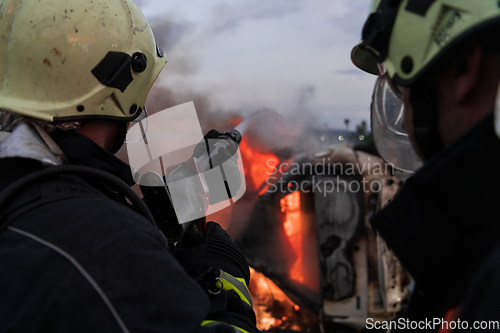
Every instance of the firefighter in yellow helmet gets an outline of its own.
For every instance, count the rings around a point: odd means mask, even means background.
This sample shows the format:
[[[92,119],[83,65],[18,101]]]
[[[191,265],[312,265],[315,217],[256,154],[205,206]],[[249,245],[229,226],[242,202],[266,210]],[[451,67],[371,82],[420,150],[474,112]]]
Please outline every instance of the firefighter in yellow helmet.
[[[124,142],[128,123],[145,117],[145,101],[150,88],[167,61],[163,51],[156,45],[151,28],[137,6],[130,0],[0,0],[0,128],[3,140],[0,145],[0,332],[255,332],[255,318],[248,290],[249,270],[245,258],[217,223],[208,223],[205,237],[177,251],[175,257],[147,207],[128,186],[134,184],[130,167],[113,155]]]
[[[351,57],[357,67],[378,77],[372,100],[372,130],[378,151],[386,160],[402,170],[417,171],[406,182],[399,195],[373,218],[372,223],[409,271],[416,282],[409,309],[409,318],[416,320],[448,318],[456,321],[458,317],[472,330],[474,320],[499,320],[500,292],[498,285],[500,278],[500,225],[497,221],[497,208],[500,204],[500,176],[497,172],[500,166],[500,143],[494,129],[494,113],[500,76],[500,3],[496,0],[378,0],[372,2],[371,12],[362,31],[362,41],[352,50]],[[435,330],[446,328],[433,323],[428,329]]]

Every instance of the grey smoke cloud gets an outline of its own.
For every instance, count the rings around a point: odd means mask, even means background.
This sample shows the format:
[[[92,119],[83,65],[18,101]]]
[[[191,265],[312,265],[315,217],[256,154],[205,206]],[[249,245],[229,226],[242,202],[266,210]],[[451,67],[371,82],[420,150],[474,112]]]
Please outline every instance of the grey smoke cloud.
[[[302,6],[303,1],[297,0],[276,0],[272,1],[252,0],[254,1],[249,1],[233,3],[230,4],[226,2],[220,3],[214,6],[212,16],[213,31],[217,33],[223,31],[237,28],[244,20],[259,20],[276,18],[280,18],[290,14],[299,12]]]
[[[368,120],[370,100],[374,79],[358,70],[351,64],[349,56],[351,47],[358,42],[363,23],[367,16],[369,1],[336,0],[327,2],[320,0],[303,1],[299,0],[204,1],[200,0],[162,2],[154,0],[140,0],[139,4],[150,21],[159,45],[165,50],[169,61],[147,100],[150,109],[163,109],[192,99],[203,122],[215,123],[214,118],[219,120],[234,117],[239,114],[245,117],[257,110],[269,108],[298,123],[328,123],[332,127],[343,127],[343,118],[350,117],[353,124]]]
[[[186,34],[193,31],[195,27],[194,23],[184,19],[180,19],[171,14],[168,15],[156,17],[150,20],[150,24],[154,33],[157,43],[161,46],[164,51],[169,52],[174,49],[174,48]]]
[[[166,53],[170,63],[175,63],[171,71],[173,73],[180,75],[187,75],[196,73],[199,67],[199,63],[198,56],[191,46],[183,40],[187,36],[195,30],[195,24],[183,18],[179,18],[172,14],[167,14],[162,16],[158,16],[150,20],[150,24],[152,28],[157,43],[163,50]]]

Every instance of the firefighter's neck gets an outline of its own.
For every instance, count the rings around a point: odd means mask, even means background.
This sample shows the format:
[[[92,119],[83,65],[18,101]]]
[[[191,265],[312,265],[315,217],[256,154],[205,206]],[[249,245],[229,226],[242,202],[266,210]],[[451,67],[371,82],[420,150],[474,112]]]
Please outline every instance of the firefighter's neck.
[[[86,136],[92,140],[97,144],[103,148],[109,151],[114,145],[118,137],[119,129],[119,125],[117,122],[106,120],[93,120],[88,122],[77,131],[79,133]]]

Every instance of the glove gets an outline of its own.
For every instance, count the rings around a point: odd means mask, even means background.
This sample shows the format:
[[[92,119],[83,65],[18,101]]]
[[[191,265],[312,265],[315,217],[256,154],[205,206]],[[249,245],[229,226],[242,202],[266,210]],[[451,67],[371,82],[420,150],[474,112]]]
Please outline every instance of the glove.
[[[173,248],[173,254],[189,275],[195,279],[206,273],[211,269],[219,269],[236,277],[243,278],[248,286],[250,278],[250,273],[248,264],[241,251],[232,241],[223,228],[218,224],[214,222],[207,222],[206,227],[206,233],[199,242],[195,246],[185,247],[181,244]]]
[[[206,227],[206,233],[196,246],[189,247],[179,244],[172,249],[174,255],[189,275],[195,279],[207,293],[211,301],[211,310],[207,320],[233,325],[249,332],[257,332],[255,315],[253,311],[251,297],[247,288],[250,277],[249,266],[240,249],[235,245],[222,227],[214,222],[207,222]],[[237,279],[244,279],[246,285]]]

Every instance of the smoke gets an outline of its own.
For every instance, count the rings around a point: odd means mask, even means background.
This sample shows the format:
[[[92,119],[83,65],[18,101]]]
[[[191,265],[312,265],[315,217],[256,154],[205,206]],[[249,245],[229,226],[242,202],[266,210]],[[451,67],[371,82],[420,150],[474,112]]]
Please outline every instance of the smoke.
[[[186,75],[197,73],[200,64],[196,53],[186,39],[195,29],[194,23],[173,14],[166,14],[166,15],[152,19],[150,23],[152,29],[157,43],[163,50],[166,54],[168,59],[168,70],[169,74]]]
[[[248,118],[245,137],[246,142],[250,148],[262,152],[271,152],[279,159],[285,161],[293,158],[294,154],[304,151],[315,143],[300,139],[306,127],[320,126],[313,114],[317,88],[310,84],[297,85],[295,89],[285,92],[287,103],[281,104],[259,100],[258,91],[266,88],[266,84],[256,87],[256,95],[249,91],[240,91],[241,97],[252,96],[255,104],[249,103],[244,109],[240,107],[229,108],[215,98],[228,84],[211,86],[205,90],[200,89],[195,75],[200,72],[203,59],[203,47],[223,34],[235,29],[245,20],[251,19],[255,20],[278,16],[288,15],[298,10],[300,1],[290,0],[275,0],[259,9],[248,5],[244,8],[227,5],[216,6],[213,11],[207,14],[210,18],[206,25],[200,25],[177,13],[167,13],[149,20],[158,45],[164,50],[168,58],[168,62],[163,72],[151,90],[147,100],[146,105],[150,114],[193,100],[203,133],[213,129],[223,132],[234,127]],[[217,221],[227,229],[231,223],[233,230],[237,230],[235,222],[242,228],[250,214],[258,197],[256,192],[247,191],[245,196],[229,207],[209,217]],[[164,131],[169,131],[168,126],[176,126],[168,123]],[[239,94],[236,90],[231,89],[231,94]],[[247,161],[243,155],[244,161],[251,163],[256,161]]]
[[[300,85],[296,91],[290,91],[288,101],[278,113],[274,107],[264,107],[268,103],[259,101],[256,95],[255,104],[242,108],[227,108],[214,97],[224,90],[222,86],[212,86],[208,92],[197,88],[196,75],[199,71],[203,53],[198,49],[218,36],[215,36],[225,30],[235,29],[242,21],[251,19],[255,20],[288,15],[297,12],[300,8],[300,1],[280,1],[269,3],[259,2],[259,6],[218,4],[207,14],[208,22],[196,24],[180,14],[171,12],[156,16],[149,20],[158,45],[164,50],[168,58],[168,63],[149,94],[146,105],[150,114],[193,100],[204,134],[211,129],[223,131],[233,128],[244,119],[255,113],[259,114],[248,124],[247,142],[253,149],[272,152],[276,154],[289,155],[292,147],[304,149],[311,145],[303,140],[297,144],[297,139],[305,128],[321,126],[315,117],[312,105],[316,96],[316,88],[309,84]]]
[[[306,84],[299,89],[295,98],[295,103],[292,107],[292,118],[296,126],[301,128],[315,126],[319,125],[318,121],[314,115],[314,110],[311,105],[314,99],[316,94],[316,90],[313,86]]]
[[[291,144],[297,136],[299,132],[298,128],[294,126],[281,115],[271,109],[262,109],[248,117],[240,126],[244,127],[246,139],[249,146],[253,149],[263,153],[270,152],[276,155],[280,158],[289,158],[291,153]]]
[[[212,20],[212,27],[210,31],[217,34],[218,33],[236,28],[239,24],[240,20],[235,7],[224,3],[220,3],[214,8]]]
[[[170,13],[150,19],[150,23],[158,45],[163,49],[168,58],[168,62],[162,73],[150,91],[146,104],[149,114],[153,114],[162,110],[181,104],[192,101],[194,102],[201,125],[204,132],[210,131],[213,121],[213,115],[217,114],[212,108],[209,94],[207,93],[195,90],[192,85],[184,83],[175,85],[169,84],[171,79],[173,82],[179,76],[184,78],[196,73],[199,69],[200,62],[196,53],[190,44],[188,39],[192,35],[195,28],[194,23],[186,19]],[[220,113],[216,118],[222,118]]]
[[[303,3],[299,0],[284,0],[262,1],[258,1],[247,2],[243,2],[235,4],[221,3],[215,6],[213,9],[211,20],[211,27],[210,31],[217,34],[229,30],[235,29],[246,20],[259,20],[283,17],[298,12],[302,7]]]
[[[315,88],[309,85],[306,85],[300,90],[298,100],[298,106],[301,107],[307,107],[309,102],[311,101],[315,94]]]

